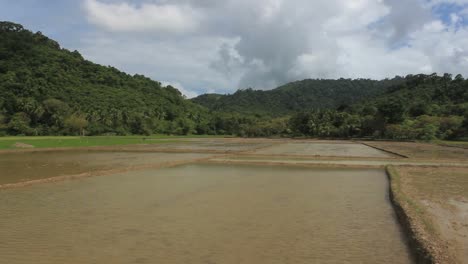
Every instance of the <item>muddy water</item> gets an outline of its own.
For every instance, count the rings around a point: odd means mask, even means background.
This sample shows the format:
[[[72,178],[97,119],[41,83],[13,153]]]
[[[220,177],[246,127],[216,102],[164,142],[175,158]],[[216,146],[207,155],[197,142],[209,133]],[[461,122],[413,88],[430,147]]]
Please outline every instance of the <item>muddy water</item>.
[[[280,155],[306,155],[321,156],[354,157],[369,157],[388,158],[394,156],[390,154],[361,144],[345,143],[321,143],[313,142],[307,143],[289,143],[277,145],[268,148],[264,148],[255,152],[255,154]]]
[[[230,156],[228,157],[221,157],[210,159],[210,161],[227,163],[248,164],[263,164],[267,163],[276,164],[305,165],[325,165],[348,166],[371,167],[382,167],[388,165],[400,165],[398,166],[407,165],[429,166],[462,167],[468,167],[468,163],[454,162],[438,162],[440,163],[423,161],[401,160],[392,159],[386,160],[366,160],[365,158],[360,160],[355,160],[335,159],[331,158],[327,159],[323,158],[319,159],[309,159],[289,157],[276,156]]]
[[[403,241],[387,196],[388,185],[385,174],[379,170],[310,169],[286,167],[208,165],[198,164],[148,171],[143,171],[43,185],[38,185],[20,189],[0,191],[0,257],[4,263],[184,263],[250,263],[254,264],[317,263],[410,263],[407,250]]]
[[[116,152],[88,151],[55,151],[53,152],[11,153],[6,153],[0,154],[0,185],[5,184],[53,177],[67,175],[103,170],[117,169],[132,166],[136,166],[148,164],[156,165],[162,163],[204,158],[210,156],[206,154],[161,153]]]
[[[273,142],[267,141],[268,142],[258,141],[258,142],[249,140],[239,141],[226,140],[218,139],[206,139],[202,140],[186,140],[178,142],[172,143],[159,144],[149,145],[142,145],[138,146],[138,149],[165,150],[193,151],[204,152],[228,152],[251,151],[260,148],[267,147],[273,144]]]

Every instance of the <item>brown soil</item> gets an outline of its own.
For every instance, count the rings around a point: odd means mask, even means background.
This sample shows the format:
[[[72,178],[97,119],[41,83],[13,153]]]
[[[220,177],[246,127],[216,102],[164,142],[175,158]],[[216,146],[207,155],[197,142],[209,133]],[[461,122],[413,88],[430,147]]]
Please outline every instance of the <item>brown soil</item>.
[[[447,160],[468,160],[468,149],[450,147],[433,144],[425,143],[403,142],[380,142],[370,141],[364,143],[368,145],[379,148],[405,156],[416,159]]]
[[[417,167],[398,167],[397,169],[399,176],[399,185],[396,189],[400,196],[400,201],[404,211],[408,218],[416,238],[422,245],[432,259],[431,263],[468,263],[468,168],[444,168],[424,167],[421,166]]]
[[[458,263],[466,263],[468,260],[468,200],[462,200],[458,201],[454,200],[449,200],[447,204],[442,205],[438,203],[426,201],[424,204],[430,214],[434,217],[433,220],[441,230],[441,235],[448,244],[450,249],[458,261]]]

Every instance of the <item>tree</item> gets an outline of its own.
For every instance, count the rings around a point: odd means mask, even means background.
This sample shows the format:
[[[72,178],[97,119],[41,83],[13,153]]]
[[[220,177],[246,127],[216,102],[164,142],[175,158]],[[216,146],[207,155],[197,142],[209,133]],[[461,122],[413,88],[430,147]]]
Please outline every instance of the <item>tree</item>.
[[[461,82],[464,81],[464,77],[460,74],[457,74],[455,77],[455,81],[457,82]]]
[[[418,131],[418,135],[417,137],[418,139],[427,140],[431,140],[436,139],[439,131],[440,123],[439,118],[431,116],[424,115],[419,117],[415,120],[413,127],[414,130]]]
[[[20,135],[31,135],[33,134],[33,130],[31,129],[30,124],[31,121],[27,114],[23,112],[19,112],[15,114],[14,114],[9,123],[8,124],[8,129],[13,133],[11,134]]]
[[[462,127],[460,133],[460,137],[466,139],[468,139],[468,110],[464,115],[464,120],[462,124]]]
[[[464,118],[460,116],[449,116],[447,117],[440,117],[439,120],[439,132],[438,137],[442,139],[452,139],[458,135],[463,124]]]
[[[85,129],[88,125],[88,122],[83,114],[77,113],[75,113],[66,119],[64,123],[65,124],[65,128],[69,130],[71,134],[78,134],[82,136],[85,136]]]
[[[6,130],[8,127],[6,121],[7,121],[5,116],[4,115],[0,113],[0,136],[4,135],[6,134]]]
[[[1,21],[3,22],[0,22],[0,31],[5,31],[16,32],[23,31],[24,29],[22,25],[10,22],[5,21]]]
[[[44,115],[45,120],[44,121],[51,126],[62,127],[65,119],[69,114],[70,110],[70,107],[66,103],[62,101],[57,99],[52,98],[44,101],[43,104],[45,112]]]
[[[388,123],[393,124],[399,123],[400,122],[404,120],[404,116],[406,112],[405,106],[403,102],[404,101],[399,98],[393,98],[393,97],[388,100],[381,102],[378,106],[378,111],[381,113]]]

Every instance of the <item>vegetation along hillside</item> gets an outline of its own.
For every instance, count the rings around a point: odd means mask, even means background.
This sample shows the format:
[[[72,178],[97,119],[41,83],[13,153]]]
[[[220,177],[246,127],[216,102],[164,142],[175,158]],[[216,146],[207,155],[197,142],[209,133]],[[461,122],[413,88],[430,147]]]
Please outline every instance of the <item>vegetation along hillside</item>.
[[[253,125],[242,125],[237,133],[241,135],[258,136],[285,135],[339,138],[357,137],[380,138],[407,140],[419,139],[423,140],[442,139],[465,139],[468,135],[468,82],[460,74],[454,77],[449,74],[441,76],[434,74],[429,75],[419,74],[379,81],[361,79],[355,80],[344,79],[334,80],[305,80],[288,84],[270,91],[240,90],[231,95],[208,94],[197,97],[193,101],[225,115],[240,115],[244,117],[260,116],[260,120]]]
[[[58,43],[48,38],[39,32],[34,33],[25,29],[20,25],[8,22],[0,22],[0,134],[46,135],[75,134],[85,133],[91,135],[111,133],[116,134],[135,134],[168,133],[180,134],[193,133],[207,133],[202,128],[202,116],[206,116],[206,110],[184,99],[178,90],[169,86],[163,88],[160,83],[140,75],[131,76],[112,67],[105,67],[86,60],[76,51],[72,52],[61,48]]]
[[[353,80],[349,79],[329,80],[310,79],[289,83],[275,89],[267,91],[249,89],[239,90],[231,95],[208,94],[202,95],[191,100],[214,111],[227,112],[254,113],[263,115],[280,116],[300,111],[335,108],[344,105],[348,105],[362,101],[364,99],[368,99],[384,93],[388,87],[402,82],[402,78],[398,77],[391,80],[386,80],[378,81],[366,79],[361,79]]]
[[[38,32],[34,33],[17,24],[9,22],[0,22],[0,135],[95,135],[114,134],[118,135],[139,134],[208,134],[250,136],[304,136],[332,138],[367,137],[405,140],[410,139],[466,139],[468,135],[468,81],[460,75],[411,75],[378,81],[365,79],[307,80],[290,83],[270,91],[240,90],[231,95],[206,94],[187,101],[176,88],[162,87],[160,83],[140,75],[131,76],[112,67],[98,65],[84,59],[77,51],[71,52],[60,47],[58,43]]]
[[[429,75],[421,74],[417,75],[408,75],[401,84],[390,87],[387,92],[375,98],[346,107],[333,110],[323,110],[297,113],[293,115],[290,121],[290,127],[294,133],[322,137],[362,137],[385,138],[404,140],[415,139],[429,140],[436,139],[462,139],[468,137],[468,81],[458,74],[454,79],[450,74],[439,76],[435,74]]]

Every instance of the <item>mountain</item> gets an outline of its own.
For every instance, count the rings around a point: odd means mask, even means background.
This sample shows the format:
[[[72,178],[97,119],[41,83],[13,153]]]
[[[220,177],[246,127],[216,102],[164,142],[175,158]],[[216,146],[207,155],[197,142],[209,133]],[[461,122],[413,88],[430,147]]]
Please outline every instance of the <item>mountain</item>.
[[[89,135],[104,134],[135,134],[168,133],[182,134],[191,133],[207,133],[199,129],[207,110],[185,99],[178,90],[170,86],[164,88],[160,83],[140,75],[130,75],[111,67],[102,66],[83,59],[78,51],[69,51],[60,47],[58,43],[39,32],[34,33],[25,29],[21,25],[9,22],[0,22],[0,134],[53,135],[85,133]]]
[[[406,76],[399,84],[392,86],[384,93],[380,95],[342,109],[335,110],[315,111],[304,113],[296,113],[290,118],[289,128],[295,133],[311,136],[326,137],[365,137],[407,140],[417,139],[422,140],[443,139],[468,139],[468,81],[458,74],[454,79],[451,74],[438,75],[434,73],[429,75],[422,74]]]
[[[78,51],[71,51],[61,48],[58,43],[39,32],[34,33],[17,24],[9,22],[0,22],[0,135],[115,135],[164,133],[169,134],[197,134],[251,136],[300,136],[334,138],[366,137],[405,140],[468,139],[468,81],[460,75],[453,77],[449,74],[411,75],[378,81],[365,79],[305,80],[290,83],[269,91],[261,91],[250,89],[240,90],[230,95],[206,94],[191,100],[185,99],[178,90],[170,86],[164,87],[159,83],[141,75],[130,75],[109,66],[102,66],[84,59]]]
[[[266,91],[249,89],[239,90],[232,95],[207,94],[196,97],[192,101],[208,108],[213,111],[245,113],[253,113],[272,116],[279,116],[291,114],[300,111],[308,111],[320,109],[333,109],[354,104],[363,100],[367,100],[385,93],[389,87],[399,84],[404,81],[400,76],[390,80],[389,79],[378,81],[366,79],[358,79],[354,80],[348,79],[329,80],[317,79],[310,79],[289,83],[275,89]]]
[[[468,82],[460,74],[453,78],[449,73],[442,76],[434,75],[417,74],[387,80],[377,81],[361,79],[355,80],[305,80],[291,83],[270,91],[241,90],[231,95],[208,94],[197,97],[193,101],[210,109],[215,113],[222,114],[221,127],[236,134],[248,136],[272,136],[276,135],[336,138],[363,137],[405,140],[460,139],[466,139],[468,135]]]

